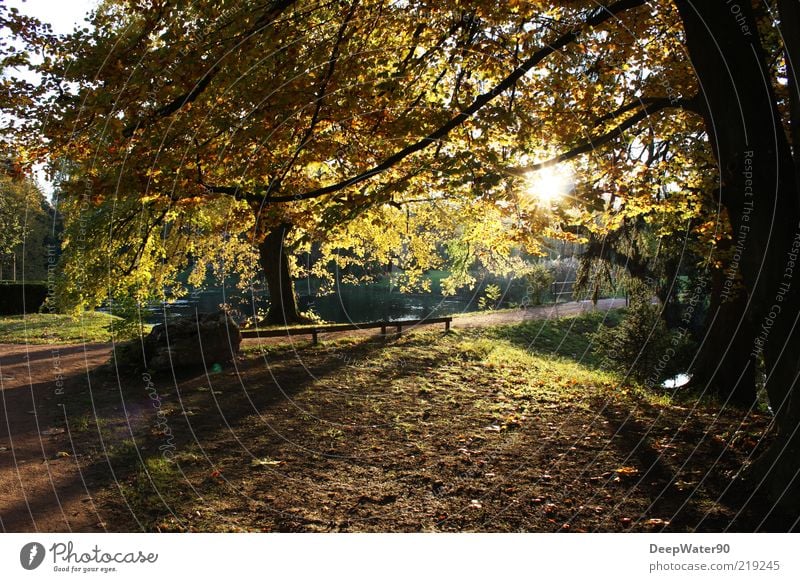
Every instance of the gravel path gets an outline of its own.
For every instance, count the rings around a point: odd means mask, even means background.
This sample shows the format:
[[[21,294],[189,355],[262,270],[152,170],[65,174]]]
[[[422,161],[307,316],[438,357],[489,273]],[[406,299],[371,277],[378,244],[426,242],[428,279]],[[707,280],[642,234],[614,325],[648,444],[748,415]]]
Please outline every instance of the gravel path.
[[[535,319],[551,319],[561,317],[577,315],[595,310],[604,311],[625,306],[625,299],[600,299],[595,307],[591,301],[570,302],[554,305],[550,305],[514,311],[504,311],[493,313],[481,312],[462,316],[454,319],[452,325],[456,328],[467,328],[486,327],[495,325],[512,324]]]
[[[67,346],[0,344],[0,527],[4,531],[37,531],[44,532],[93,531],[101,528],[80,472],[78,460],[71,456],[70,436],[64,429],[69,403],[62,393],[66,383],[84,390],[88,387],[87,372],[109,360],[110,344]]]

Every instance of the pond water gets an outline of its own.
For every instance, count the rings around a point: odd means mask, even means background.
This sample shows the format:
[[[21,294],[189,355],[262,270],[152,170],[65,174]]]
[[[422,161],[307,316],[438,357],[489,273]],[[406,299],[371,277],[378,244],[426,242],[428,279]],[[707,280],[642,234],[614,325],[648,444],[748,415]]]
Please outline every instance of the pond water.
[[[681,373],[665,381],[662,385],[665,388],[677,388],[681,387],[685,385],[691,380],[691,376]]]
[[[446,297],[433,293],[401,293],[385,284],[378,283],[363,285],[340,285],[334,294],[319,296],[309,292],[308,286],[297,285],[300,311],[313,311],[326,321],[336,323],[354,323],[370,321],[412,319],[449,315],[478,310],[478,294],[470,296]],[[163,321],[166,312],[167,317],[193,314],[197,312],[212,312],[218,310],[221,304],[226,303],[238,311],[245,317],[251,317],[260,310],[266,311],[269,299],[265,292],[246,293],[234,288],[215,288],[196,292],[185,298],[168,303],[151,305],[147,309],[149,316],[145,318],[151,323]]]

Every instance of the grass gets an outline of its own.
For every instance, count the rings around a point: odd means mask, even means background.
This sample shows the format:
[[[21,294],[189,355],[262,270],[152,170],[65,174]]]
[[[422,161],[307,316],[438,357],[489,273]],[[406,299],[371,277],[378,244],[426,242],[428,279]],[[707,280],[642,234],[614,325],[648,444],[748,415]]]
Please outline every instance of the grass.
[[[117,394],[109,392],[97,412],[115,426],[133,427],[138,450],[127,436],[107,452],[116,474],[107,482],[101,510],[111,516],[112,529],[160,531],[561,531],[651,531],[668,523],[673,531],[689,531],[701,523],[709,531],[725,527],[737,510],[714,505],[733,473],[752,452],[770,419],[754,414],[743,421],[741,413],[701,400],[686,408],[664,394],[642,388],[600,368],[591,348],[591,334],[601,326],[617,323],[623,314],[613,312],[484,328],[417,331],[395,338],[352,336],[305,346],[282,344],[249,348],[234,372],[185,379],[180,386],[180,405],[193,411],[191,419],[171,414],[170,425],[175,444],[174,464],[154,452],[163,438],[153,433],[152,406],[141,393],[140,380],[129,379],[132,415],[126,419],[115,407]],[[76,450],[81,452],[94,441],[88,422],[77,418]],[[99,451],[79,459],[104,467]],[[165,387],[164,406],[175,407],[178,399]],[[208,381],[221,396],[212,399]]]
[[[262,408],[277,433],[297,438],[303,449],[335,458],[361,453],[402,459],[406,454],[438,456],[445,441],[463,439],[503,448],[505,439],[551,415],[589,409],[595,399],[629,398],[617,388],[617,378],[566,357],[553,357],[545,345],[554,345],[572,328],[575,334],[596,328],[602,321],[594,315],[549,323],[543,332],[530,322],[519,325],[444,333],[437,329],[414,332],[396,339],[342,337],[302,349],[302,359],[315,376],[304,390],[291,397],[298,407],[293,414],[273,416],[271,408]],[[246,531],[294,527],[250,519],[207,462],[194,453],[188,441],[179,447],[176,466],[156,457],[145,457],[143,466],[134,448],[126,441],[110,452],[115,467],[129,468],[121,489],[126,502],[147,530]],[[226,481],[244,488],[250,497],[261,497],[260,487],[268,487],[273,468],[253,469],[248,459],[229,454],[234,447],[219,434],[202,433],[203,446],[220,467]],[[303,470],[313,474],[320,470],[313,458],[278,448],[263,433],[262,419],[251,418],[249,410],[236,427],[236,436],[253,445],[251,449],[283,462],[279,471],[300,471],[296,477],[304,481]],[[297,346],[281,344],[248,348],[247,359],[260,360],[254,351],[269,353],[269,371],[286,390],[306,374],[297,374]],[[300,489],[290,492],[292,507],[302,507],[321,491]],[[177,495],[177,489],[188,489],[187,479],[203,496],[204,501]],[[347,466],[334,468],[330,481],[348,483]],[[206,397],[206,392],[197,392],[197,405],[187,391],[185,404],[194,410]],[[540,351],[527,349],[532,334],[545,339]],[[261,365],[256,378],[245,373],[249,387],[263,385]],[[237,404],[226,398],[227,413],[236,418]],[[200,410],[191,423],[202,422],[206,414]],[[447,459],[448,471],[460,471]],[[457,451],[463,444],[445,446]]]
[[[63,314],[30,314],[14,316],[0,316],[0,343],[49,344],[70,344],[86,342],[111,342],[112,336],[109,327],[113,322],[122,321],[118,317],[100,312],[85,312],[78,316]],[[116,341],[125,340],[130,338],[116,336]]]
[[[454,471],[453,481],[464,471],[449,455],[466,446],[504,449],[520,430],[534,429],[543,420],[587,410],[598,400],[630,400],[633,395],[618,388],[617,376],[590,368],[577,361],[527,349],[512,331],[526,336],[535,330],[529,326],[510,326],[506,328],[472,329],[446,334],[438,330],[417,331],[393,340],[344,338],[302,350],[302,359],[317,378],[291,399],[304,414],[275,417],[267,410],[274,431],[298,438],[302,448],[336,458],[363,455],[405,460],[411,458],[413,470],[403,478],[418,479],[415,457],[421,453],[433,461],[441,455],[445,473]],[[203,531],[236,528],[249,532],[264,526],[281,530],[295,526],[250,521],[227,491],[208,485],[203,473],[186,468],[189,479],[202,489],[203,503],[181,509],[189,529]],[[297,347],[270,346],[270,369],[283,387],[293,384]],[[231,482],[241,482],[255,496],[262,496],[258,478],[244,462],[222,462],[222,471]],[[321,469],[302,454],[289,450],[274,451],[270,445],[272,456],[286,461],[285,471],[298,471],[295,479],[306,480],[302,472],[316,473]],[[239,426],[236,434],[256,449],[264,438],[261,420],[251,419]],[[286,491],[294,500],[282,500],[295,508],[312,507],[319,491],[313,482],[314,491]],[[333,461],[328,478],[333,483],[348,483],[347,466],[336,468]],[[228,515],[215,523],[190,518],[193,512],[215,508],[215,516]],[[567,329],[569,321],[561,321],[544,334],[553,341]],[[590,321],[580,323],[580,329],[593,329],[600,321],[590,315]],[[372,487],[374,483],[360,483],[356,477],[353,493]],[[252,426],[262,436],[248,434]],[[226,456],[227,444],[217,452]],[[375,494],[370,498],[381,499],[386,493]],[[358,499],[341,505],[358,505]],[[169,519],[162,510],[161,520]]]
[[[132,510],[137,516],[140,522],[149,530],[158,530],[160,523],[172,513],[172,508],[178,506],[180,502],[179,490],[181,485],[181,476],[175,464],[160,457],[149,457],[144,459],[144,465],[140,464],[137,458],[138,470],[135,477],[128,482],[120,483],[120,489]]]
[[[483,335],[488,339],[505,341],[538,355],[562,357],[574,360],[591,368],[598,368],[600,359],[593,351],[591,341],[591,335],[602,327],[617,325],[624,315],[624,310],[610,310],[606,312],[593,312],[577,316],[543,320],[531,320],[516,324],[488,328]]]
[[[620,394],[615,388],[619,382],[615,375],[591,368],[570,357],[554,357],[545,350],[529,349],[521,342],[511,339],[488,338],[484,334],[476,333],[461,340],[455,347],[457,351],[465,361],[465,367],[473,368],[475,375],[471,382],[492,382],[496,387],[487,398],[477,399],[474,404],[478,409],[491,414],[501,431],[516,425],[528,415],[541,410],[543,406],[550,406],[567,411],[586,404],[593,398],[616,398]],[[441,383],[452,384],[464,376],[462,371],[450,370],[446,377],[441,379]],[[549,344],[561,339],[557,330],[548,330]],[[519,332],[534,331],[526,329],[528,325],[515,325],[512,330]],[[500,334],[507,330],[495,328],[488,331]]]

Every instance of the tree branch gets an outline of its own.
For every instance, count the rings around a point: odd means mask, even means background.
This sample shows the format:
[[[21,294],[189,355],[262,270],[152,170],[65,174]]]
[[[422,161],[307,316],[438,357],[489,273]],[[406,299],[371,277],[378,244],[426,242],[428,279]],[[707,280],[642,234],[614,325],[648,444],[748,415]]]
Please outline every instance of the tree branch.
[[[283,181],[293,167],[302,151],[311,140],[318,122],[327,92],[327,88],[333,77],[340,55],[341,46],[345,38],[345,33],[355,14],[359,1],[354,0],[338,31],[328,63],[327,69],[317,91],[315,107],[308,127],[301,138],[291,158],[285,167],[277,183]],[[266,193],[267,198],[276,183],[272,181],[269,186]]]
[[[623,133],[651,115],[661,110],[672,107],[681,107],[681,102],[664,98],[652,100],[649,104],[644,105],[641,109],[614,128],[605,133],[590,137],[585,141],[569,150],[545,161],[522,167],[510,168],[507,173],[514,175],[522,175],[540,170],[574,158],[594,150],[623,135]],[[622,114],[621,110],[628,106],[623,106],[615,112],[604,117],[612,118]],[[691,100],[684,103],[689,103],[695,100]],[[634,108],[630,107],[628,111]]]
[[[158,108],[146,118],[140,117],[123,129],[122,136],[131,137],[137,129],[148,127],[158,120],[168,117],[194,101],[207,89],[211,82],[221,70],[221,61],[217,61],[213,66],[208,69],[189,91],[173,99],[168,103]],[[245,35],[245,41],[266,28],[284,11],[298,0],[275,0],[272,4]]]
[[[607,236],[599,239],[592,236],[581,256],[583,259],[598,259],[623,268],[633,277],[643,281],[649,279],[655,280],[658,278],[656,274],[650,267],[645,259],[631,246],[631,253],[628,254],[613,247],[613,242],[619,242],[618,237]]]
[[[665,102],[674,107],[700,113],[697,96],[690,99],[678,99],[663,97],[641,97],[621,106],[617,109],[600,117],[595,120],[596,125],[615,119],[624,114],[643,106],[654,105],[661,105]]]
[[[562,35],[533,54],[491,90],[476,97],[471,104],[444,124],[426,136],[398,151],[370,169],[357,175],[334,184],[299,194],[283,196],[259,196],[254,193],[242,193],[238,187],[213,187],[213,191],[225,193],[222,189],[235,193],[240,197],[249,200],[263,199],[267,202],[287,202],[311,199],[337,192],[367,180],[390,169],[409,156],[441,142],[454,129],[460,126],[485,106],[507,90],[511,88],[531,70],[547,57],[574,42],[585,28],[598,26],[621,13],[646,4],[646,0],[619,0],[607,7],[600,7],[592,12],[580,26]]]

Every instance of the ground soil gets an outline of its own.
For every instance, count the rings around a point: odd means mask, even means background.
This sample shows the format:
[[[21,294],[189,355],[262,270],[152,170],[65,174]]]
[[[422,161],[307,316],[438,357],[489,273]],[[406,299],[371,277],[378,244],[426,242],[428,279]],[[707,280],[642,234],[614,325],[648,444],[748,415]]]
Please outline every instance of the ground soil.
[[[514,395],[524,371],[457,354],[459,334],[475,333],[475,328],[557,315],[552,307],[456,318],[450,337],[436,331],[387,340],[356,333],[343,341],[312,347],[305,341],[248,341],[244,355],[216,372],[188,371],[150,376],[109,365],[111,345],[51,346],[0,345],[1,407],[0,448],[0,525],[4,531],[737,531],[785,530],[792,524],[768,513],[748,492],[736,490],[735,473],[764,446],[770,418],[762,414],[697,403],[659,405],[615,387],[591,385],[562,377],[544,383],[535,397]],[[574,314],[594,307],[579,303],[560,305],[558,315]],[[615,306],[605,301],[597,309]]]

